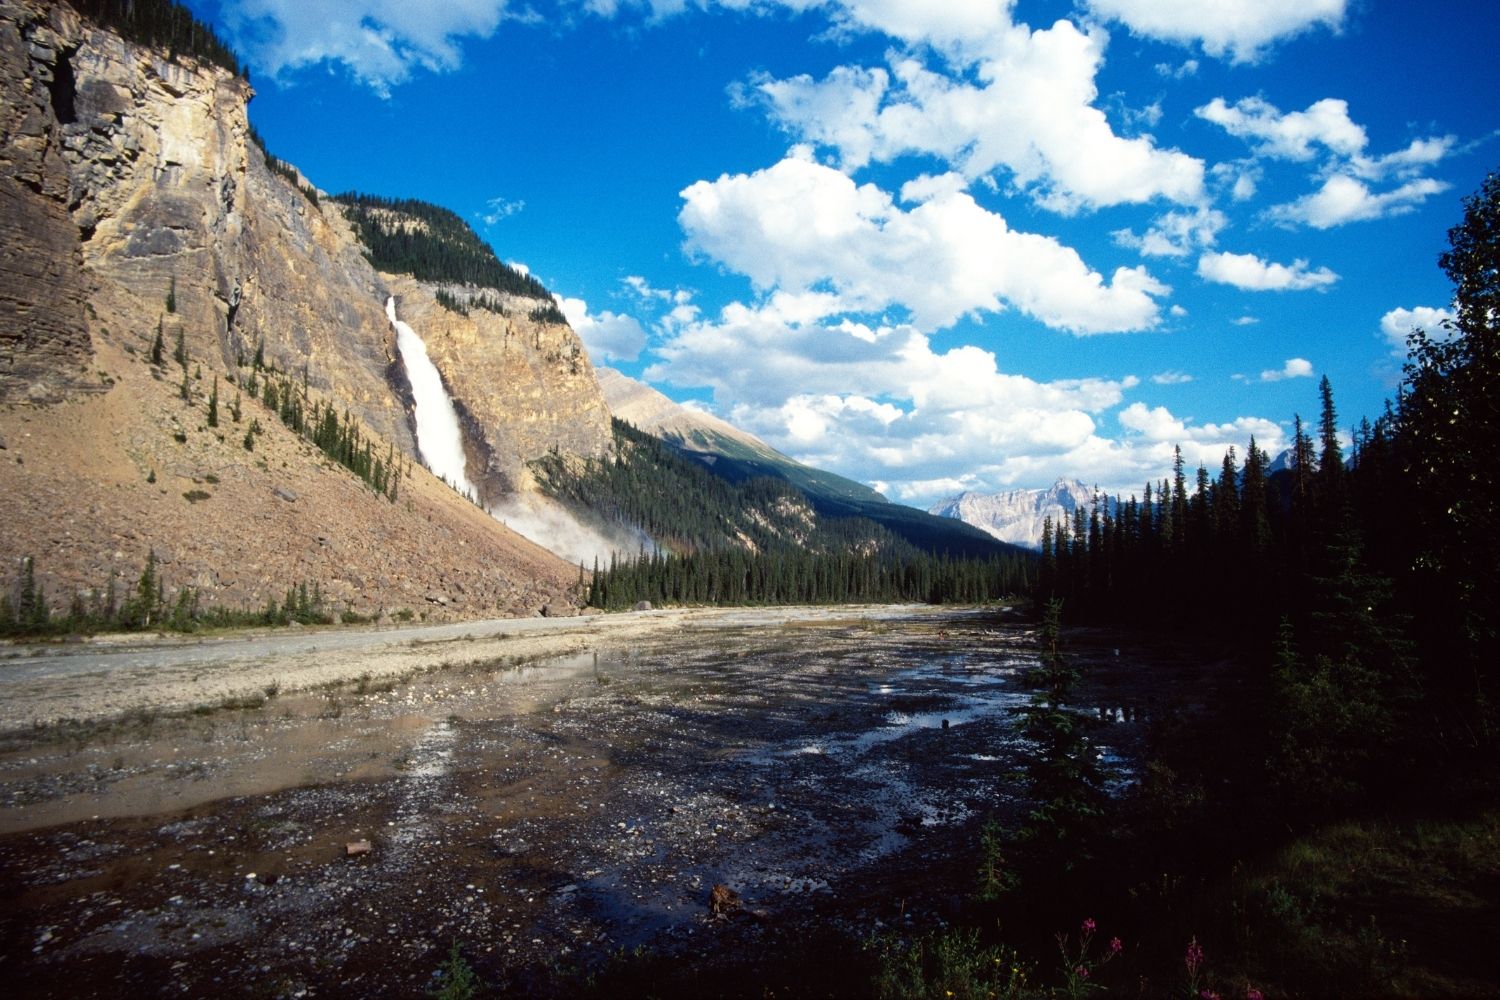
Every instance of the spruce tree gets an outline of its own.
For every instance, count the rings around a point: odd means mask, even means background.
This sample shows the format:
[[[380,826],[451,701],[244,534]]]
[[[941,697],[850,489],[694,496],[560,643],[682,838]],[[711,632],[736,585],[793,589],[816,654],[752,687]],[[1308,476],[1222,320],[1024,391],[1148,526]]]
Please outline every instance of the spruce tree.
[[[186,371],[188,363],[188,355],[185,340],[185,332],[183,327],[179,325],[176,336],[176,340],[174,350],[174,360]]]
[[[215,375],[208,405],[207,420],[208,427],[213,428],[217,428],[219,424],[218,401],[218,380],[217,375]]]
[[[164,358],[164,333],[162,320],[159,319],[150,353],[150,360],[151,364],[158,367],[162,366]]]

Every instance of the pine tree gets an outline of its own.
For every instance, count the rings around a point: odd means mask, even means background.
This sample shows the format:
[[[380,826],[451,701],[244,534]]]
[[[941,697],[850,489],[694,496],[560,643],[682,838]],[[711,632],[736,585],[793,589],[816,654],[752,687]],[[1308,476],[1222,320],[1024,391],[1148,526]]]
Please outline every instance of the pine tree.
[[[189,359],[185,341],[185,332],[183,327],[179,324],[176,336],[173,359],[186,371]]]
[[[169,289],[166,297],[165,304],[166,312],[170,314],[175,314],[176,310],[176,286],[175,275],[170,278]]]
[[[164,356],[164,339],[163,320],[159,319],[150,353],[150,360],[151,364],[158,367],[162,367]]]
[[[217,375],[215,375],[208,405],[207,420],[207,426],[211,428],[217,428],[219,424],[218,401],[218,380]]]
[[[1336,503],[1342,490],[1344,463],[1341,445],[1338,438],[1337,421],[1330,381],[1326,375],[1320,380],[1320,432],[1319,479],[1325,502]]]

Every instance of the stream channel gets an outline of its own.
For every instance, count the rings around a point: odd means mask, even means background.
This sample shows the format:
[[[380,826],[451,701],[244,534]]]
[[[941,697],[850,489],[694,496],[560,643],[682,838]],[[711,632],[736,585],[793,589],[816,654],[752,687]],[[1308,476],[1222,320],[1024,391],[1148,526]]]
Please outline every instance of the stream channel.
[[[555,660],[456,666],[380,689],[364,683],[325,692],[272,696],[263,707],[136,721],[56,743],[44,738],[0,752],[0,966],[12,996],[208,995],[422,996],[455,941],[482,978],[522,993],[636,947],[716,968],[719,956],[775,949],[816,929],[860,939],[936,925],[973,886],[979,827],[1007,807],[1019,747],[1014,710],[1029,697],[1018,676],[1035,661],[1034,632],[1009,612],[910,608],[891,614],[675,634]],[[1116,650],[1096,650],[1095,693],[1106,753],[1123,772],[1139,749],[1144,710],[1136,708]],[[710,891],[723,884],[739,897],[726,915],[710,913]]]

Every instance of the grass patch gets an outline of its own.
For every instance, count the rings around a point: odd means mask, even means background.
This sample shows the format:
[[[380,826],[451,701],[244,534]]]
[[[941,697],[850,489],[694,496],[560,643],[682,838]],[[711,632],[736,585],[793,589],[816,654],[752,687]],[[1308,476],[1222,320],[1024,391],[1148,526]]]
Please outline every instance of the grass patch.
[[[1459,997],[1495,994],[1492,969],[1481,957],[1500,935],[1500,810],[1490,809],[1472,817],[1347,821],[1302,836],[1237,876],[1233,903],[1244,917],[1246,970],[1257,980],[1295,991],[1327,996],[1384,995]]]

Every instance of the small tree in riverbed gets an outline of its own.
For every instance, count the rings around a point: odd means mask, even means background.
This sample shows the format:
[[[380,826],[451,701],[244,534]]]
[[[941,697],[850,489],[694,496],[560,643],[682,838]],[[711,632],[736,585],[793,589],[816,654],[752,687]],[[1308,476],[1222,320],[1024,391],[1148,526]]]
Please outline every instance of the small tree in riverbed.
[[[1045,609],[1039,640],[1041,647],[1040,663],[1027,676],[1035,691],[1028,705],[1020,709],[1021,731],[1032,745],[1021,770],[1025,792],[1031,805],[1018,828],[1005,837],[998,828],[987,831],[981,893],[993,899],[1035,878],[1049,886],[1068,876],[1090,859],[1105,805],[1104,776],[1096,750],[1085,733],[1090,720],[1071,708],[1080,674],[1061,654],[1062,601],[1052,600]],[[1002,864],[1002,853],[1008,849],[1014,856],[1014,868]]]

